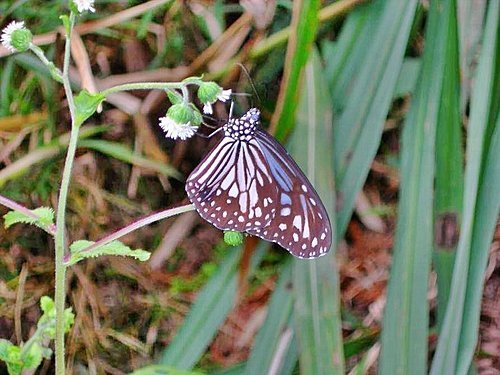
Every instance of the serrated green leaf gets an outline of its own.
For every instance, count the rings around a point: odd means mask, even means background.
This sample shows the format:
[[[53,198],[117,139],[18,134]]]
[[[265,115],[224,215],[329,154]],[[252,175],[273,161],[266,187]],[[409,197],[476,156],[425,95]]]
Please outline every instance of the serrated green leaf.
[[[0,359],[6,363],[9,374],[20,374],[23,368],[23,364],[21,358],[21,349],[17,346],[13,344],[8,340],[0,339]]]
[[[40,330],[39,336],[54,339],[55,335],[55,320],[56,314],[54,301],[50,297],[46,296],[42,296],[40,302],[41,309],[44,313],[39,319],[37,326],[37,330]],[[64,318],[65,332],[68,332],[74,322],[74,314],[71,307],[65,309],[64,314]],[[45,356],[49,354],[47,352],[44,348],[45,352],[41,354]]]
[[[50,313],[55,311],[55,306],[54,302],[51,297],[46,296],[42,296],[40,300],[40,304],[42,311],[46,314],[50,314]]]
[[[35,369],[41,364],[43,357],[43,348],[38,342],[34,342],[29,348],[29,349],[22,357],[23,369]]]
[[[91,93],[86,90],[82,90],[75,98],[75,125],[78,126],[82,125],[86,120],[96,112],[99,105],[105,100],[105,96],[100,93]]]
[[[31,216],[26,213],[18,211],[11,211],[4,215],[5,227],[8,228],[12,225],[18,223],[23,223],[35,225],[45,230],[48,226],[53,225],[54,216],[54,212],[52,208],[46,207],[40,207],[30,211],[33,215]]]
[[[12,347],[17,347],[9,341],[4,339],[0,339],[0,360],[7,362],[7,361],[11,360],[11,353],[17,349],[12,349]],[[17,348],[18,351],[20,349],[18,348]]]
[[[72,311],[72,307],[65,309],[64,315],[64,319],[65,333],[69,332],[70,328],[72,327],[74,323],[75,315]]]
[[[129,247],[119,241],[113,241],[93,249],[90,251],[81,251],[96,243],[92,241],[81,240],[73,242],[70,246],[71,258],[68,265],[72,265],[83,259],[91,257],[95,257],[103,255],[112,255],[127,256],[135,258],[141,261],[145,261],[149,259],[150,253],[141,249],[137,249],[133,250]]]

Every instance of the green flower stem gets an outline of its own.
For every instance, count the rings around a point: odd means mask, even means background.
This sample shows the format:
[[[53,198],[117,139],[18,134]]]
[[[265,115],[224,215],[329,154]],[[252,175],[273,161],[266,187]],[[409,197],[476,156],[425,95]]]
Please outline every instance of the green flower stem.
[[[91,252],[96,249],[122,237],[131,232],[150,224],[163,219],[177,215],[183,213],[194,210],[194,205],[190,204],[165,210],[161,211],[138,220],[131,224],[96,242],[90,246],[80,251],[79,253],[87,253]],[[70,254],[67,254],[64,260],[66,265],[70,263]]]
[[[62,73],[52,62],[48,60],[43,51],[40,47],[31,43],[30,46],[30,50],[48,67],[54,79],[55,79],[59,82],[62,82]]]
[[[182,89],[182,92],[184,103],[187,104],[189,103],[189,92],[187,88],[187,86],[184,86],[180,89]]]
[[[104,96],[108,96],[110,94],[123,91],[135,90],[144,89],[157,89],[161,90],[174,89],[182,89],[190,83],[174,82],[139,82],[137,83],[131,83],[119,85],[106,89],[101,92]]]
[[[67,198],[72,168],[77,144],[79,127],[75,126],[75,106],[69,78],[70,45],[71,41],[71,32],[74,26],[75,20],[75,14],[71,11],[69,19],[69,27],[66,39],[63,69],[62,79],[65,92],[67,99],[72,121],[72,125],[69,144],[64,167],[58,202],[56,217],[55,252],[55,297],[56,319],[55,348],[56,374],[60,375],[64,375],[65,371],[65,354],[64,345],[65,323],[64,319],[65,301],[65,286],[66,266],[63,262],[66,247],[65,234],[65,214],[67,202]]]

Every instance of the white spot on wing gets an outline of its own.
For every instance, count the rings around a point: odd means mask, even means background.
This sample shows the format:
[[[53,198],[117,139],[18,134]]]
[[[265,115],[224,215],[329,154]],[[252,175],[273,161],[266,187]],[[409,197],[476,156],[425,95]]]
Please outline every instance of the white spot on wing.
[[[302,229],[302,219],[300,215],[296,215],[294,218],[293,222],[293,226],[297,228],[300,232]]]
[[[229,192],[229,196],[235,198],[239,195],[238,194],[239,191],[236,183],[233,183],[233,184]]]
[[[281,209],[280,213],[282,216],[286,216],[290,215],[291,211],[292,210],[288,207],[286,207]]]

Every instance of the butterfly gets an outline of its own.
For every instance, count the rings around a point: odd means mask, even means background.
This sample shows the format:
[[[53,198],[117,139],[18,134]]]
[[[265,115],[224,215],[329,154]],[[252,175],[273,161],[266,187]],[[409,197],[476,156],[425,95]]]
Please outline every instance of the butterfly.
[[[186,191],[190,200],[194,205],[200,216],[221,230],[229,230],[248,233],[278,244],[298,258],[316,258],[329,252],[332,240],[331,227],[327,212],[317,193],[307,178],[286,150],[270,135],[260,127],[260,111],[256,108],[251,108],[241,117],[230,118],[219,130],[223,132],[223,137],[219,142],[204,158],[189,176],[186,182]]]

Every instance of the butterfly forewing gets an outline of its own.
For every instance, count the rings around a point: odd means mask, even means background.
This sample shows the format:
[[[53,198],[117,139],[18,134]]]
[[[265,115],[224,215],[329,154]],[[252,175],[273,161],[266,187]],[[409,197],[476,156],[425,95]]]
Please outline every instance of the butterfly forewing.
[[[186,188],[189,198],[203,218],[211,223],[219,229],[240,231],[242,232],[268,225],[277,210],[270,204],[264,204],[258,200],[265,194],[276,196],[277,192],[266,165],[262,161],[263,156],[260,152],[255,140],[248,142],[238,142],[228,137],[224,137],[220,143],[211,151],[189,177],[186,183]]]
[[[302,258],[313,258],[323,255],[329,250],[331,243],[331,228],[327,213],[319,197],[309,181],[283,147],[269,135],[257,127],[259,122],[259,110],[252,109],[239,119],[230,119],[224,127],[224,137],[191,174],[186,183],[186,190],[191,201],[203,218],[221,230],[232,230],[249,233],[279,244],[296,256]]]

